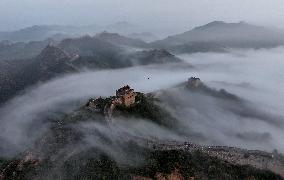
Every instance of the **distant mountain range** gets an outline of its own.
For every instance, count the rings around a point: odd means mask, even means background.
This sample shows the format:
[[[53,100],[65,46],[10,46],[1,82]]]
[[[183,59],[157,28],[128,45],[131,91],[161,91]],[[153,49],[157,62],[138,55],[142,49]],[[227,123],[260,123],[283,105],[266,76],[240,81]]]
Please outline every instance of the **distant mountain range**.
[[[144,32],[140,33],[135,33],[129,34],[126,36],[134,39],[140,39],[146,42],[152,42],[159,39],[155,34],[148,32]]]
[[[35,41],[39,41],[44,40],[48,38],[55,38],[61,40],[67,37],[78,35],[82,34],[80,33],[86,34],[95,30],[99,27],[95,26],[91,26],[83,27],[69,26],[49,25],[37,25],[30,27],[26,28],[15,31],[9,32],[0,32],[0,41],[3,40],[14,42],[22,42]]]
[[[9,41],[2,41],[0,44],[0,67],[1,73],[0,82],[1,86],[0,91],[1,92],[0,103],[5,101],[28,86],[53,78],[66,73],[77,72],[83,69],[104,69],[130,67],[131,66],[183,62],[173,54],[185,53],[208,52],[226,52],[231,48],[270,48],[284,45],[284,33],[277,30],[259,26],[251,25],[243,22],[237,23],[227,23],[219,21],[215,21],[203,26],[197,27],[184,33],[168,37],[168,38],[150,43],[145,42],[139,39],[135,39],[121,35],[117,33],[110,33],[105,31],[94,36],[87,35],[82,37],[74,38],[67,38],[60,40],[49,39],[42,41],[23,42],[13,43]],[[97,26],[93,26],[77,28],[69,26],[64,27],[60,26],[34,26],[34,27],[10,33],[11,37],[15,38],[19,35],[12,34],[15,33],[21,35],[25,34],[31,37],[36,37],[43,32],[48,32],[63,31],[70,33],[76,30],[85,32],[97,28]],[[111,26],[111,28],[128,26],[133,29],[133,25],[124,22]]]
[[[1,73],[0,80],[0,104],[4,102],[19,92],[27,87],[35,84],[39,82],[48,80],[67,73],[72,73],[79,72],[86,69],[108,69],[129,67],[139,65],[161,64],[182,62],[181,60],[165,50],[155,49],[131,51],[130,52],[121,45],[127,46],[144,45],[143,41],[128,38],[115,34],[105,33],[94,37],[87,36],[79,38],[66,39],[55,45],[48,44],[37,56],[33,57],[33,53],[39,51],[46,42],[36,43],[38,46],[33,47],[30,43],[24,45],[24,48],[18,48],[18,55],[23,54],[26,52],[32,52],[29,57],[16,60],[4,60],[0,61],[0,69]]]
[[[189,31],[179,34],[167,37],[166,39],[160,40],[152,43],[152,46],[157,47],[162,47],[172,51],[183,53],[189,52],[208,51],[223,51],[227,48],[270,48],[279,46],[284,44],[284,32],[279,30],[267,27],[258,26],[249,24],[244,22],[234,23],[228,23],[220,21],[215,21],[210,23],[203,26],[197,27]]]
[[[147,48],[148,44],[141,40],[136,38],[129,38],[121,35],[117,33],[109,33],[105,31],[104,32],[97,34],[95,37],[99,39],[110,43],[119,46],[123,46],[134,47],[143,48],[141,47]]]
[[[143,32],[143,28],[139,26],[126,22],[117,22],[117,23],[104,26],[93,25],[87,26],[73,26],[51,25],[38,25],[29,27],[15,31],[9,32],[0,32],[0,41],[22,42],[35,41],[41,41],[46,39],[51,38],[55,40],[62,40],[69,37],[79,37],[85,35],[94,35],[99,32],[106,31],[118,33],[126,35],[126,34],[139,33]]]
[[[79,27],[75,26],[61,26],[57,25],[45,26],[34,26],[11,32],[0,32],[0,42],[3,41],[0,45],[6,45],[15,42],[42,41],[49,38],[55,41],[60,41],[67,38],[73,38],[85,35],[94,35],[101,32],[106,31],[113,33],[111,38],[115,38],[114,35],[118,36],[118,34],[129,37],[136,40],[140,39],[140,45],[143,44],[144,48],[146,43],[141,42],[143,40],[147,42],[151,41],[155,41],[151,43],[147,43],[148,47],[160,48],[164,48],[173,52],[180,53],[206,52],[211,51],[218,52],[222,52],[226,50],[226,48],[269,48],[284,45],[284,34],[281,30],[274,28],[252,25],[244,22],[234,23],[228,23],[221,21],[215,21],[205,25],[197,27],[186,32],[168,37],[164,39],[156,41],[157,37],[150,32],[146,32],[144,28],[132,24],[127,22],[120,22],[106,26],[83,26]],[[106,35],[104,32],[99,35],[102,38],[109,38],[110,34]]]

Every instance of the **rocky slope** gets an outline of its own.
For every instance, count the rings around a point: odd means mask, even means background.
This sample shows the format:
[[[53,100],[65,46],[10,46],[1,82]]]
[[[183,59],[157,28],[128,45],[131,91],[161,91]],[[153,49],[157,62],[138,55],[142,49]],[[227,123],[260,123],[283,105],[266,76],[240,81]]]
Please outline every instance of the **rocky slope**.
[[[1,87],[0,92],[1,90],[0,103],[4,102],[17,93],[24,89],[41,81],[45,81],[57,76],[61,74],[75,72],[77,71],[71,63],[72,58],[66,53],[60,49],[56,47],[48,45],[36,58],[32,59],[23,60],[19,60],[11,62],[7,62],[4,68],[6,69],[6,73],[4,72],[0,82]]]

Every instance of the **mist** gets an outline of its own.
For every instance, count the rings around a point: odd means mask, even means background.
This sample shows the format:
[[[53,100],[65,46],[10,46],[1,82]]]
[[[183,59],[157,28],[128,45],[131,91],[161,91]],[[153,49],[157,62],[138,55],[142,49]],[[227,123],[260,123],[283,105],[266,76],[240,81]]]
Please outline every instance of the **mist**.
[[[179,68],[175,70],[175,76],[172,76],[169,72],[170,65],[163,68],[155,66],[145,66],[143,67],[136,67],[117,70],[107,70],[95,72],[87,72],[71,75],[56,79],[46,83],[37,85],[36,87],[27,90],[26,93],[13,99],[0,109],[0,114],[1,130],[0,137],[9,143],[13,150],[22,150],[29,146],[39,137],[44,133],[44,129],[48,128],[44,122],[48,119],[61,114],[71,112],[76,109],[85,104],[89,98],[102,96],[105,97],[115,95],[115,90],[120,87],[128,84],[133,87],[138,91],[146,93],[169,87],[184,81],[185,77],[189,77],[190,73],[186,69],[182,70]],[[8,153],[14,152],[12,150]],[[31,132],[31,127],[33,127]]]
[[[226,145],[242,147],[252,149],[260,149],[270,151],[274,148],[279,149],[283,152],[283,133],[282,133],[284,117],[283,108],[284,76],[283,71],[284,63],[282,59],[284,53],[283,48],[252,50],[233,50],[229,53],[225,54],[211,53],[199,53],[192,55],[180,55],[184,60],[193,64],[197,70],[195,73],[209,86],[216,89],[225,89],[229,92],[237,95],[246,101],[244,107],[244,112],[247,110],[253,116],[243,117],[227,109],[237,109],[242,108],[239,103],[233,104],[202,95],[189,95],[179,91],[176,98],[184,105],[184,109],[177,113],[186,114],[191,114],[188,118],[192,120],[188,126],[193,129],[197,129],[205,135],[206,141],[210,139],[209,144]],[[186,118],[179,115],[179,119]]]
[[[283,82],[284,84],[284,74],[282,70],[284,65],[283,59],[283,47],[273,49],[247,50],[234,50],[227,54],[209,53],[197,53],[193,55],[181,55],[180,57],[194,65],[198,69],[195,73],[210,86],[219,89],[223,88],[239,96],[258,104],[261,108],[282,114],[284,107],[282,102],[284,97],[283,95],[284,89]]]
[[[138,147],[142,148],[147,149],[147,144],[151,142],[168,142],[172,141],[179,142],[184,142],[186,139],[186,137],[174,132],[169,129],[160,126],[150,121],[143,119],[139,119],[133,118],[129,119],[123,118],[115,118],[115,122],[112,124],[106,126],[105,124],[97,123],[92,121],[80,124],[77,128],[85,137],[83,141],[86,146],[86,149],[90,148],[94,148],[103,152],[116,161],[120,165],[137,166],[144,162],[144,156],[143,151],[137,151]],[[133,143],[130,145],[128,144]]]
[[[239,1],[231,0],[218,0],[214,1],[206,0],[201,1],[187,0],[180,0],[176,1],[166,0],[157,0],[153,1],[149,0],[140,1],[136,0],[106,0],[102,1],[96,0],[83,0],[79,1],[65,0],[58,1],[54,0],[2,0],[0,3],[1,10],[0,15],[0,31],[14,30],[29,26],[43,24],[74,25],[106,25],[114,23],[118,21],[127,21],[138,25],[152,32],[167,32],[164,34],[172,34],[182,32],[198,25],[202,25],[215,20],[222,20],[232,22],[245,21],[260,24],[270,25],[280,27],[284,27],[283,23],[283,1],[279,0],[274,0],[272,4],[264,0]]]
[[[11,155],[21,152],[30,147],[48,129],[48,120],[73,111],[86,103],[89,98],[94,97],[114,95],[116,89],[124,85],[128,84],[137,91],[145,93],[171,88],[185,81],[192,76],[200,77],[203,82],[210,87],[218,89],[223,88],[243,99],[245,105],[241,107],[234,103],[221,100],[215,97],[172,89],[168,90],[174,98],[174,102],[162,97],[162,103],[177,119],[184,129],[166,129],[146,120],[132,120],[136,123],[127,123],[123,120],[117,120],[118,132],[110,131],[102,125],[92,122],[80,125],[85,128],[99,129],[112,137],[119,133],[126,133],[140,137],[163,140],[172,139],[179,141],[195,141],[202,144],[235,146],[244,148],[268,150],[277,149],[284,153],[284,145],[281,141],[284,137],[282,129],[284,125],[283,100],[284,100],[283,73],[284,63],[281,58],[284,53],[283,47],[269,50],[234,50],[229,53],[222,54],[210,53],[185,54],[180,56],[185,63],[189,63],[196,68],[188,68],[181,65],[162,65],[140,66],[116,70],[90,71],[64,76],[35,86],[8,102],[0,110],[0,140],[7,144],[2,154]],[[97,147],[112,154],[111,147],[105,147],[100,140],[97,141],[91,133],[86,140],[89,145]],[[247,108],[255,116],[247,117],[241,116],[231,109]],[[183,107],[178,109],[170,109],[170,106]]]

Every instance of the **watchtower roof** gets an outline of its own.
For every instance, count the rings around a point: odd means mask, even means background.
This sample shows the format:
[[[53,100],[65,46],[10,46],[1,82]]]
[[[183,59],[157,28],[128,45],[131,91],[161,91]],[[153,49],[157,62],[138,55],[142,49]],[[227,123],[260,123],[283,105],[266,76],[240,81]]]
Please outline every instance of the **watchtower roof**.
[[[134,89],[131,89],[129,85],[127,85],[117,90],[116,93],[117,96],[122,96],[133,93],[134,91]]]
[[[117,90],[118,93],[123,93],[127,92],[131,90],[134,90],[132,89],[131,89],[129,85],[127,85]]]

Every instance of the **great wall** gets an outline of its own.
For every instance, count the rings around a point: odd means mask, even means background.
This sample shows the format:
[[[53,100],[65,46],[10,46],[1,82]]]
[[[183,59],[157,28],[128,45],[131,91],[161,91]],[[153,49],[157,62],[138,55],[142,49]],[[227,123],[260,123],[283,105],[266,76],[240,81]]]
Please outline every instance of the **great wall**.
[[[116,96],[110,97],[110,102],[103,105],[102,104],[103,99],[101,97],[96,99],[90,99],[86,105],[86,107],[96,112],[103,112],[104,115],[107,122],[110,123],[112,122],[112,116],[114,111],[117,106],[121,105],[127,107],[135,106],[135,104],[140,103],[136,101],[136,99],[137,93],[128,85],[126,85],[116,91]],[[202,83],[200,79],[195,77],[192,77],[188,79],[187,83],[187,87],[194,88],[195,88],[199,87]]]
[[[129,107],[135,105],[137,93],[133,91],[135,90],[133,89],[131,89],[129,85],[127,85],[117,90],[116,91],[116,96],[110,98],[110,102],[105,104],[103,107],[102,103],[103,99],[101,97],[97,99],[90,99],[86,105],[89,108],[97,112],[103,112],[107,122],[110,123],[112,122],[112,116],[114,109],[115,111],[116,106],[121,105],[127,107]]]
[[[218,146],[198,145],[193,143],[187,142],[182,142],[168,141],[162,142],[148,141],[147,143],[149,147],[151,147],[156,150],[166,150],[164,151],[173,150],[182,150],[188,152],[194,152],[199,151],[208,155],[234,164],[245,165],[250,165],[259,169],[270,170],[283,176],[284,176],[284,160],[283,156],[275,151],[271,153],[266,152],[258,150],[250,150],[234,147],[222,146]]]
[[[248,150],[234,147],[222,146],[216,146],[198,145],[190,142],[168,141],[150,140],[137,137],[132,137],[129,135],[124,135],[125,140],[131,141],[135,139],[137,144],[141,146],[149,148],[155,150],[162,150],[166,151],[171,150],[180,150],[192,153],[198,151],[199,151],[208,155],[234,164],[245,165],[250,165],[259,169],[270,170],[283,176],[284,176],[284,157],[276,152],[270,153],[262,151],[256,150]],[[107,123],[112,123],[112,116],[113,112],[118,105],[122,105],[128,107],[135,106],[136,102],[135,98],[137,93],[127,85],[121,88],[116,91],[116,96],[111,98],[111,104],[106,104],[103,108],[103,113],[106,119]],[[101,102],[101,98],[96,99],[90,99],[87,105],[87,107],[92,109],[96,111],[102,111]],[[195,77],[190,77],[185,85],[190,88],[196,88],[203,84],[200,79]]]
[[[135,137],[129,134],[123,134],[124,140],[130,142],[134,140],[137,145],[151,149],[155,151],[168,151],[175,150],[187,152],[193,154],[191,153],[199,152],[226,162],[239,165],[249,165],[258,169],[269,170],[280,175],[284,177],[284,156],[275,150],[271,153],[263,151],[257,150],[251,150],[235,147],[223,146],[219,146],[201,145],[186,141],[185,142],[181,141],[169,140],[160,140],[153,138],[151,140],[148,138]]]

